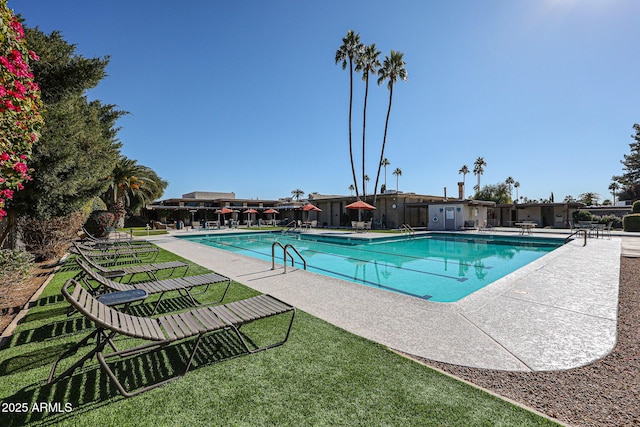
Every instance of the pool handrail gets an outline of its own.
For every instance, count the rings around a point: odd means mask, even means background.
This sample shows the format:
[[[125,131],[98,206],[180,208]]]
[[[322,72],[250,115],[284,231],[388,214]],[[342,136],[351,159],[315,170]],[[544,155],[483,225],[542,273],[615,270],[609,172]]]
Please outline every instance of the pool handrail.
[[[272,245],[272,270],[275,270],[275,249],[276,245],[281,247],[283,250],[283,261],[284,269],[283,274],[286,274],[287,264],[287,255],[291,260],[291,266],[293,267],[295,264],[294,257],[287,250],[292,249],[298,256],[302,260],[303,264],[303,269],[306,270],[307,268],[307,264],[306,260],[295,247],[291,244],[282,245],[279,241],[275,241]]]
[[[415,231],[409,224],[403,223],[399,228],[399,229],[401,233],[408,232],[411,236],[415,236]]]
[[[583,229],[579,229],[572,233],[568,236],[565,239],[565,244],[567,243],[572,236],[577,235],[581,233],[583,233],[584,238],[584,242],[583,246],[586,246],[587,244],[587,231]]]

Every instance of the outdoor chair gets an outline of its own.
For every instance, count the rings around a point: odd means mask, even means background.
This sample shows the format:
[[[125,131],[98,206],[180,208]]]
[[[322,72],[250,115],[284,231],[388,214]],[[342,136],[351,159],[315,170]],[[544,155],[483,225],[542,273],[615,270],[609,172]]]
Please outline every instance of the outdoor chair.
[[[73,246],[74,250],[82,250],[88,258],[102,260],[115,263],[122,258],[128,259],[132,259],[135,261],[142,261],[153,262],[157,257],[159,250],[156,246],[141,246],[116,246],[105,247],[89,246],[75,241]]]
[[[100,274],[105,277],[116,280],[121,283],[130,283],[135,275],[140,274],[146,274],[149,280],[158,280],[156,274],[158,271],[171,270],[169,276],[173,276],[174,272],[180,268],[185,268],[182,276],[185,276],[189,268],[190,264],[180,261],[172,261],[159,263],[141,264],[122,266],[110,269],[103,266],[95,262],[90,258],[80,249],[74,243],[75,249],[78,255],[83,258],[86,263]],[[124,282],[124,278],[128,276],[128,280]]]
[[[108,234],[104,237],[98,237],[90,233],[83,225],[82,230],[83,235],[82,239],[90,242],[101,243],[124,243],[132,241],[132,236],[127,233],[117,231],[115,227],[106,227],[105,230]]]
[[[122,395],[129,397],[160,386],[187,373],[190,368],[203,337],[214,332],[229,331],[235,335],[246,353],[253,353],[282,345],[288,340],[295,315],[295,308],[269,295],[265,294],[219,306],[203,308],[177,314],[166,315],[156,318],[135,316],[117,311],[99,301],[73,279],[68,279],[62,289],[62,293],[72,307],[94,323],[96,329],[83,339],[60,355],[51,368],[47,383],[53,383],[71,375],[78,368],[95,355],[101,367]],[[128,357],[147,353],[173,343],[183,342],[187,340],[195,342],[190,353],[184,371],[176,376],[130,391],[126,389],[107,362],[108,358],[119,361]],[[290,314],[291,318],[284,339],[278,342],[257,348],[240,330],[243,325],[274,316]],[[95,337],[95,346],[70,367],[56,377],[55,373],[59,362],[90,342]],[[123,336],[141,339],[148,342],[119,352],[112,341],[118,336]],[[152,375],[158,367],[148,365],[142,368]],[[104,353],[108,344],[114,352]]]
[[[77,277],[82,279],[90,293],[97,296],[108,292],[125,291],[136,289],[144,290],[148,295],[159,294],[159,298],[156,302],[151,314],[155,314],[165,294],[169,292],[177,292],[182,296],[187,297],[194,306],[199,306],[222,302],[231,284],[231,280],[227,277],[214,273],[207,273],[198,275],[152,281],[133,283],[135,284],[125,284],[111,280],[92,270],[90,266],[79,257],[74,259],[85,273]],[[218,301],[205,303],[201,303],[195,299],[194,295],[200,295],[208,291],[209,287],[218,284],[227,284],[222,296]],[[204,287],[204,289],[194,293],[192,290],[199,287]],[[98,282],[94,287],[90,281]]]
[[[130,247],[140,248],[145,247],[153,247],[152,243],[145,240],[132,241],[126,234],[127,238],[116,238],[112,239],[109,237],[102,238],[91,235],[87,230],[83,228],[83,235],[80,239],[81,244],[93,248],[106,249],[119,247],[123,248]]]

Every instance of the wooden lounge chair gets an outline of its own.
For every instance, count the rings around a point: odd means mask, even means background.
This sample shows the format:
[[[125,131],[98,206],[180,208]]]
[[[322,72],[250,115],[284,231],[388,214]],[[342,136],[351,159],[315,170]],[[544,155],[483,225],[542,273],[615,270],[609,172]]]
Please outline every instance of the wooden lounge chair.
[[[71,306],[95,324],[96,329],[78,343],[61,354],[53,365],[47,382],[52,383],[72,374],[78,368],[95,355],[101,366],[122,395],[129,397],[160,386],[187,373],[204,335],[225,330],[231,331],[235,334],[247,353],[253,353],[284,344],[288,339],[295,315],[295,308],[269,295],[263,295],[219,306],[203,308],[177,314],[166,315],[158,318],[139,317],[117,311],[99,301],[73,279],[69,279],[62,288],[62,293]],[[146,353],[166,345],[189,339],[195,342],[183,373],[148,386],[128,392],[107,363],[108,359],[120,360],[126,357]],[[248,344],[240,329],[245,324],[270,317],[289,313],[291,317],[284,339],[276,343],[256,348]],[[56,377],[55,373],[58,363],[68,355],[73,354],[95,337],[95,346],[69,368]],[[118,351],[113,344],[113,338],[119,335],[142,339],[148,342],[133,348]],[[107,343],[113,348],[113,352],[105,354]],[[149,366],[151,372],[155,367]]]
[[[160,250],[155,246],[135,246],[131,247],[127,246],[120,246],[116,245],[102,248],[95,246],[90,246],[77,242],[73,242],[74,250],[82,250],[88,258],[104,260],[105,261],[114,262],[114,263],[123,258],[138,261],[144,260],[148,262],[155,260]]]
[[[214,273],[209,273],[198,275],[152,281],[142,282],[131,284],[125,284],[111,280],[92,270],[90,266],[80,258],[75,258],[75,260],[81,268],[84,274],[79,276],[87,286],[88,291],[96,296],[104,293],[118,291],[125,291],[133,289],[140,289],[146,291],[148,295],[156,294],[160,294],[151,314],[155,313],[165,294],[169,292],[177,292],[181,295],[187,297],[193,305],[197,306],[206,305],[196,300],[193,295],[199,295],[206,292],[212,284],[226,284],[226,287],[220,300],[206,304],[218,303],[223,301],[232,281],[227,277]],[[201,291],[194,293],[192,288],[205,287]],[[90,280],[98,283],[94,287],[91,283]]]
[[[130,283],[135,275],[140,274],[146,274],[149,280],[158,280],[156,274],[158,271],[171,270],[170,276],[172,276],[177,269],[184,267],[183,278],[189,269],[190,264],[180,261],[173,261],[158,263],[128,265],[110,269],[103,266],[95,262],[90,258],[85,255],[84,251],[76,247],[77,254],[83,258],[86,263],[93,269],[103,276],[117,281],[123,283]],[[124,280],[125,276],[129,279],[125,282]]]

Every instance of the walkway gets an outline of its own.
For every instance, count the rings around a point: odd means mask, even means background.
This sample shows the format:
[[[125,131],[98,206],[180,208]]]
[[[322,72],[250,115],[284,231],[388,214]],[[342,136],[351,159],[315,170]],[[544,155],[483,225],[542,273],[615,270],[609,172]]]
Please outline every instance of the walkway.
[[[560,370],[580,366],[607,355],[616,343],[616,330],[620,258],[622,238],[616,235],[611,239],[590,239],[584,248],[580,239],[574,240],[508,276],[455,303],[436,303],[299,270],[283,274],[281,268],[272,271],[270,263],[165,235],[148,238],[159,246],[262,292],[271,294],[311,314],[351,332],[400,351],[434,360],[473,367],[520,371]]]

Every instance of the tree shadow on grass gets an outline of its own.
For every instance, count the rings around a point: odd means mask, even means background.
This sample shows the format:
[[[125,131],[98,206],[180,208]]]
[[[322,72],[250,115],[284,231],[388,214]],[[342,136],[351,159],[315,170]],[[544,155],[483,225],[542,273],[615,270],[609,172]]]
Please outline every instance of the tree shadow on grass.
[[[123,398],[116,387],[105,372],[99,367],[96,360],[92,358],[91,366],[76,370],[72,375],[52,384],[41,382],[31,385],[4,399],[0,403],[7,411],[2,414],[2,426],[32,426],[52,426],[65,420],[69,420]],[[184,374],[195,340],[188,340],[108,363],[115,375],[128,391],[136,390],[168,380],[178,379]],[[218,331],[202,338],[190,368],[191,375],[197,375],[196,370],[205,366],[232,359],[242,355],[248,354],[235,334],[229,331]],[[31,360],[28,364],[46,362],[41,358],[37,360]],[[47,358],[51,357],[53,349],[50,353]]]

